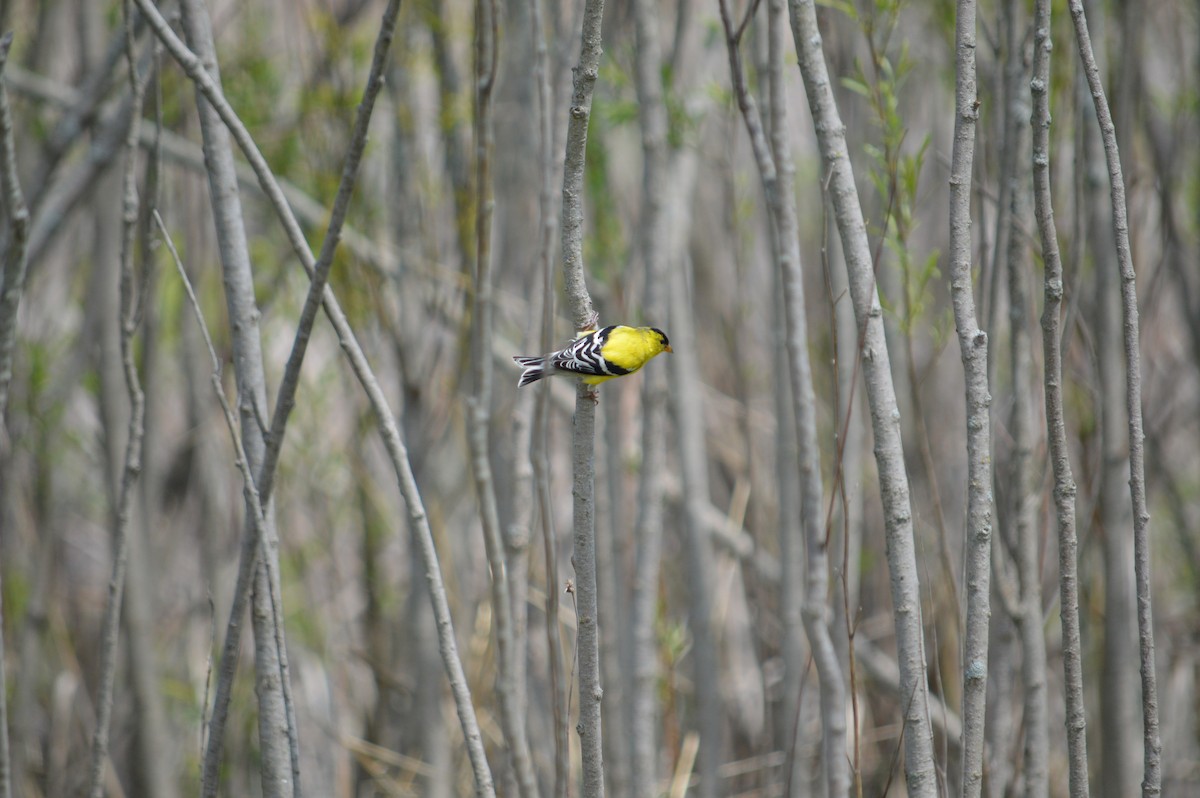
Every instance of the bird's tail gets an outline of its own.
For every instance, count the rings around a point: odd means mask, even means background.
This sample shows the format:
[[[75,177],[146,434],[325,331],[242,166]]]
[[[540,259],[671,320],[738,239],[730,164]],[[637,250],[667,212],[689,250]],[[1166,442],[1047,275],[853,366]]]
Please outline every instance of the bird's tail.
[[[518,387],[522,387],[526,385],[537,381],[545,377],[550,373],[547,369],[547,358],[540,356],[513,356],[514,361],[524,369],[521,375],[518,383]]]

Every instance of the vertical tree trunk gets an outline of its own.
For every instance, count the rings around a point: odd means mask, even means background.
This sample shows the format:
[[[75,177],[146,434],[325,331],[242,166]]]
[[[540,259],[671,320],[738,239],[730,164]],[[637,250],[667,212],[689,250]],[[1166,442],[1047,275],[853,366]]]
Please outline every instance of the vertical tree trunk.
[[[671,327],[674,335],[673,380],[675,387],[671,394],[679,430],[679,456],[683,480],[686,536],[685,543],[689,605],[688,618],[693,640],[694,676],[696,694],[700,781],[697,794],[703,798],[713,798],[720,794],[717,773],[723,758],[722,686],[713,624],[712,593],[715,577],[711,539],[702,512],[709,502],[706,448],[699,386],[694,382],[700,370],[695,345],[695,331],[687,287],[686,260],[672,259],[669,287],[671,302]]]
[[[89,771],[89,796],[101,798],[109,746],[121,618],[127,569],[130,530],[136,484],[142,470],[145,402],[133,351],[144,285],[135,285],[134,270],[135,237],[139,205],[136,181],[137,136],[146,81],[138,72],[132,34],[131,4],[125,2],[123,18],[127,37],[127,61],[133,112],[125,141],[125,164],[121,190],[122,210],[117,281],[116,330],[119,347],[119,368],[124,385],[128,417],[122,458],[108,473],[121,475],[111,492],[113,561],[100,642],[100,673],[95,697],[96,712]],[[111,394],[103,404],[109,411],[104,433],[111,452],[119,434],[112,409],[118,404]],[[101,358],[101,380],[110,377],[113,366]]]
[[[638,796],[652,796],[658,793],[660,741],[658,737],[658,628],[659,581],[663,531],[663,477],[666,471],[667,370],[649,368],[642,378],[642,461],[639,471],[635,541],[637,548],[632,612],[633,668],[632,712],[633,732],[631,780]],[[642,145],[642,187],[638,237],[638,249],[644,272],[642,316],[647,324],[663,326],[667,317],[669,276],[663,221],[664,197],[668,186],[667,163],[667,116],[663,99],[661,46],[659,42],[658,5],[650,0],[633,0],[633,13],[636,38],[635,76]],[[675,341],[681,336],[672,318]],[[710,789],[702,780],[701,791]]]
[[[1008,281],[1010,336],[1010,366],[1013,400],[1008,429],[1012,438],[1012,453],[1008,474],[1010,525],[1016,549],[1018,585],[1018,615],[1014,618],[1020,638],[1023,684],[1024,792],[1025,798],[1045,798],[1048,794],[1049,732],[1047,714],[1047,667],[1041,587],[1041,556],[1042,538],[1037,519],[1041,499],[1034,483],[1035,447],[1033,389],[1033,342],[1029,326],[1032,314],[1029,280],[1030,265],[1024,231],[1029,215],[1029,173],[1021,164],[1027,151],[1024,143],[1029,115],[1028,86],[1014,21],[1007,19],[1008,37],[1011,47],[1006,78],[1006,143],[1009,165],[1002,171],[1010,185],[1008,193],[1010,204],[1004,254]]]
[[[919,583],[908,482],[900,435],[900,416],[891,371],[870,247],[841,122],[828,76],[813,0],[790,0],[791,24],[802,77],[814,123],[849,276],[849,285],[858,323],[863,376],[871,414],[884,515],[897,645],[904,732],[906,782],[910,796],[934,796],[938,789],[925,673],[926,665]]]
[[[1078,611],[1077,546],[1075,511],[1076,488],[1069,459],[1062,392],[1061,314],[1064,285],[1050,190],[1049,130],[1051,121],[1049,99],[1051,41],[1050,36],[1051,0],[1036,0],[1034,24],[1032,143],[1035,212],[1041,242],[1044,267],[1044,305],[1042,317],[1046,419],[1051,463],[1054,480],[1054,495],[1059,546],[1060,613],[1062,626],[1070,795],[1074,798],[1084,798],[1089,794],[1079,617]]]
[[[1082,146],[1078,159],[1083,175],[1084,196],[1078,198],[1085,208],[1085,237],[1081,244],[1091,256],[1094,275],[1090,314],[1094,336],[1098,386],[1100,461],[1097,508],[1104,563],[1103,662],[1100,675],[1101,778],[1099,792],[1107,798],[1137,795],[1141,763],[1137,744],[1140,719],[1136,660],[1130,655],[1137,647],[1134,573],[1130,565],[1134,560],[1131,507],[1128,488],[1128,411],[1124,389],[1119,274],[1112,234],[1111,207],[1107,199],[1104,154],[1098,128],[1086,118],[1091,99],[1082,74],[1077,80]],[[1090,15],[1096,21],[1097,63],[1105,64],[1103,16]],[[1132,72],[1141,68],[1132,47],[1122,60],[1124,68]],[[1123,40],[1133,32],[1125,29]],[[1092,12],[1094,3],[1084,5]]]
[[[253,474],[259,474],[267,448],[262,424],[269,417],[259,329],[259,318],[232,152],[223,122],[197,88],[196,99],[201,125],[230,326],[233,333],[234,369],[238,389],[241,435]],[[296,788],[292,747],[289,743],[281,658],[286,655],[276,648],[275,611],[271,573],[278,573],[278,543],[272,502],[268,501],[265,511],[265,550],[274,563],[259,560],[258,544],[248,522],[244,531],[241,557],[255,562],[251,616],[255,641],[256,694],[259,702],[259,735],[262,761],[261,776],[264,794],[273,798],[292,797]],[[219,71],[207,9],[200,0],[184,0],[182,4],[184,28],[190,47],[200,56],[213,80],[219,82]],[[231,666],[236,669],[236,641],[228,641],[222,659],[232,656]],[[206,783],[215,790],[217,773],[206,766]],[[228,635],[240,635],[241,624],[239,619],[230,625]],[[221,743],[210,736],[209,747]]]
[[[622,411],[617,402],[606,402],[602,408],[601,453],[605,475],[606,522],[597,527],[597,562],[600,615],[625,621],[606,624],[601,629],[602,672],[606,699],[604,713],[606,727],[619,732],[605,735],[604,750],[607,789],[612,798],[634,798],[638,782],[633,779],[634,760],[640,755],[638,742],[642,739],[635,720],[638,710],[636,681],[640,670],[647,666],[638,659],[639,606],[643,601],[643,588],[637,571],[644,569],[641,550],[645,544],[632,540],[632,530],[626,515],[628,492],[624,483],[624,459],[616,433],[610,439],[609,430],[619,430]],[[632,558],[626,554],[631,548],[637,552]],[[551,351],[552,344],[539,351]]]
[[[497,61],[498,37],[497,3],[493,0],[478,0],[475,9],[475,73],[474,166],[475,194],[473,296],[471,342],[473,387],[467,401],[469,445],[484,542],[491,573],[491,602],[496,634],[498,672],[496,682],[500,719],[519,794],[523,798],[537,798],[538,791],[526,734],[525,708],[519,701],[518,673],[525,674],[515,661],[525,654],[515,644],[510,578],[492,470],[489,434],[492,392],[493,285],[491,251],[493,196],[491,182],[492,110]]]
[[[980,106],[976,78],[976,10],[974,0],[958,0],[956,18],[956,79],[954,136],[950,183],[950,223],[951,293],[966,387],[967,496],[968,500],[965,538],[967,609],[963,657],[963,721],[961,791],[966,798],[979,798],[982,788],[990,597],[990,565],[992,522],[992,470],[990,396],[988,377],[988,334],[978,327],[973,294],[971,216],[971,177],[973,173],[976,122]]]
[[[582,798],[604,798],[603,743],[601,733],[601,698],[594,503],[595,393],[581,381],[577,389],[573,443],[574,553],[572,559],[576,574],[575,589],[578,631],[579,733],[581,745],[583,779]],[[587,330],[598,322],[587,288],[583,260],[583,199],[587,130],[602,51],[601,40],[604,0],[586,0],[583,14],[580,59],[575,68],[564,163],[561,235],[565,293],[576,330]]]
[[[838,238],[834,235],[828,241],[827,249],[829,292],[836,342],[836,378],[837,382],[835,477],[834,511],[831,518],[833,529],[829,548],[834,576],[833,613],[831,632],[845,680],[854,722],[858,720],[858,687],[851,647],[851,635],[860,618],[860,562],[863,544],[863,466],[865,430],[862,418],[862,401],[858,362],[859,331],[848,289],[846,266]],[[847,752],[851,774],[859,778],[858,723],[849,731],[855,737]],[[836,233],[831,221],[826,220],[825,230]]]
[[[12,356],[16,325],[16,316],[25,276],[25,248],[27,241],[29,216],[17,172],[12,119],[6,89],[2,82],[13,37],[9,32],[0,41],[0,197],[5,213],[5,246],[2,254],[3,270],[0,274],[0,524],[7,526],[10,522],[10,448],[7,418],[8,399],[12,373]],[[3,595],[3,574],[0,570],[0,798],[11,798],[14,760],[10,753],[5,662]]]
[[[1071,0],[1068,5],[1073,22],[1084,74],[1087,80],[1101,134],[1110,186],[1110,196],[1116,257],[1120,278],[1121,313],[1126,371],[1125,377],[1127,436],[1129,452],[1129,485],[1132,503],[1134,564],[1143,718],[1143,796],[1158,796],[1161,792],[1161,740],[1159,730],[1157,682],[1155,663],[1149,525],[1150,517],[1146,497],[1140,351],[1140,328],[1135,271],[1130,243],[1125,186],[1115,128],[1091,42],[1082,0]]]
[[[419,484],[425,484],[427,475],[423,454],[433,448],[424,434],[430,410],[422,381],[431,365],[422,356],[426,343],[420,334],[432,321],[421,297],[421,288],[409,258],[402,259],[394,287],[400,304],[399,331],[395,343],[401,374],[400,392],[403,397],[399,422],[412,448],[414,477]],[[422,556],[417,525],[409,525],[408,591],[403,616],[389,631],[399,647],[397,661],[421,685],[437,685],[445,672],[437,650],[439,642],[432,597]],[[451,798],[455,784],[451,742],[444,714],[445,691],[438,689],[421,689],[411,694],[408,712],[398,719],[382,704],[379,713],[402,725],[395,731],[407,750],[413,750],[429,768],[417,782],[420,794],[429,798]],[[415,117],[400,112],[392,145],[392,227],[400,253],[420,252],[422,229],[419,215],[423,207],[417,189],[419,182],[419,151]],[[416,104],[411,47],[416,31],[413,25],[401,27],[396,56],[385,84],[398,111]]]

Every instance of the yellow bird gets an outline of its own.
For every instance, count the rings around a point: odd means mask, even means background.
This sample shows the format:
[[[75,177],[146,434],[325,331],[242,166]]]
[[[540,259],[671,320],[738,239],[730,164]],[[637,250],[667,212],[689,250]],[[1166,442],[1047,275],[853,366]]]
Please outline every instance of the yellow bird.
[[[633,373],[661,352],[672,352],[667,335],[659,328],[613,325],[597,330],[587,331],[562,350],[540,356],[514,356],[514,361],[524,368],[518,383],[520,387],[554,374],[565,374],[579,376],[589,385],[596,385],[611,379]]]

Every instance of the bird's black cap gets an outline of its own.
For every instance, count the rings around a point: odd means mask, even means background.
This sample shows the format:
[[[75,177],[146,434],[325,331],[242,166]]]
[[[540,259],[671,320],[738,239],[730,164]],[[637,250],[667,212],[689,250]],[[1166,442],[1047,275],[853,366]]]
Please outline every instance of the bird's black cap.
[[[654,327],[649,328],[660,337],[663,346],[666,351],[671,351],[670,343],[667,335],[661,329]]]

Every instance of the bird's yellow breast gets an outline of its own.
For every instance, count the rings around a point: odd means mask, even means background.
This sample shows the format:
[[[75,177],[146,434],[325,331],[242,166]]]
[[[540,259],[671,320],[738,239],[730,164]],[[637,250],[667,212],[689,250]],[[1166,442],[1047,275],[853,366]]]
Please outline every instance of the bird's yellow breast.
[[[638,370],[650,359],[664,351],[661,337],[650,328],[635,328],[619,326],[611,332],[601,351],[602,356],[611,363],[630,372]]]

